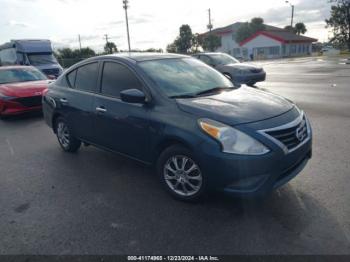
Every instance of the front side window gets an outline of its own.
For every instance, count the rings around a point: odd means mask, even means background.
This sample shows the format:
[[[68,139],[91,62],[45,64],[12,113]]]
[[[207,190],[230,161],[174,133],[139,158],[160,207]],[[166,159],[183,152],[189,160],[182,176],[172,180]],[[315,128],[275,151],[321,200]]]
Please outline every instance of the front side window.
[[[96,91],[98,72],[98,64],[97,62],[85,65],[78,68],[77,71],[75,79],[75,83],[74,87],[77,89],[90,92],[94,92]]]
[[[225,54],[212,54],[214,55],[210,55],[210,57],[213,61],[215,65],[219,65],[234,64],[239,63],[239,61],[233,57],[229,55]]]
[[[171,97],[187,95],[194,95],[201,92],[215,88],[234,88],[232,82],[216,70],[196,59],[190,58],[178,58],[174,59],[166,59],[146,61],[138,63],[145,72],[159,87],[168,97]]]
[[[35,81],[46,80],[47,78],[45,75],[38,70],[34,68],[28,68],[30,67],[26,68],[20,68],[22,69],[16,68],[10,69],[0,70],[0,84],[23,82]]]
[[[120,92],[124,90],[131,89],[137,89],[142,90],[142,84],[132,71],[125,66],[117,63],[111,62],[105,62],[103,67],[102,84],[102,94],[119,98],[120,96]]]
[[[200,60],[209,65],[211,64],[211,59],[209,57],[202,55],[200,56]]]
[[[13,48],[8,48],[10,49],[5,49],[0,51],[0,56],[1,64],[4,65],[11,65],[16,64],[17,59],[16,50]]]
[[[27,55],[28,59],[31,65],[37,66],[51,64],[57,64],[57,60],[56,59],[53,55],[52,53],[30,53],[28,54]]]

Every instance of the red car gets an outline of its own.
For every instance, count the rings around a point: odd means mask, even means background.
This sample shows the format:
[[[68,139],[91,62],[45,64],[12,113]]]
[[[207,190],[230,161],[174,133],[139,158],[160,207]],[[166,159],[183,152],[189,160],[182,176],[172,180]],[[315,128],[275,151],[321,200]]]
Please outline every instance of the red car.
[[[48,79],[42,72],[35,68],[30,66],[8,66],[4,67],[0,67],[0,116],[15,115],[31,111],[42,110],[42,98],[43,92],[47,89],[48,85],[52,81]]]

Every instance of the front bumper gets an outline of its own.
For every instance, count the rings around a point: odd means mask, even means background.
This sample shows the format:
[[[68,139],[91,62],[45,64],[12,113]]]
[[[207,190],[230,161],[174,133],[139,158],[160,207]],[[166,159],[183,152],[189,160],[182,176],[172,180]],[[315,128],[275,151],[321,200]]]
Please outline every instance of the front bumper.
[[[29,112],[41,111],[42,110],[42,106],[41,105],[33,106],[25,106],[19,103],[14,101],[9,100],[7,101],[0,101],[0,115],[6,116],[17,115]]]
[[[236,83],[245,84],[260,82],[265,81],[266,79],[266,73],[264,70],[263,72],[257,73],[252,73],[245,75],[238,75],[233,77],[233,78]]]
[[[219,145],[214,141],[202,144],[202,148],[198,152],[198,156],[202,170],[208,181],[209,187],[212,189],[223,191],[229,194],[237,196],[250,197],[262,196],[287,183],[301,172],[312,156],[312,135],[311,130],[309,136],[302,145],[292,152],[286,152],[272,140],[265,137],[259,137],[260,140],[272,150],[268,154],[259,156],[246,156],[223,153]]]

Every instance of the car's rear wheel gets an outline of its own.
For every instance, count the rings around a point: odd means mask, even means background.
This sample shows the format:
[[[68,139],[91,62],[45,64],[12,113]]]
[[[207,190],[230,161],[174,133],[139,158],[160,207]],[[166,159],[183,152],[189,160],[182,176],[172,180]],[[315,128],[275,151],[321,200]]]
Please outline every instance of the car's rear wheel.
[[[189,150],[182,146],[175,145],[170,147],[163,152],[159,158],[157,165],[157,171],[162,183],[170,194],[177,199],[185,201],[196,201],[203,197],[206,192],[206,179],[200,168],[199,164],[193,155]]]
[[[67,152],[75,152],[79,149],[81,145],[81,141],[74,137],[71,133],[70,129],[67,124],[64,118],[60,117],[56,120],[55,125],[55,130],[58,141],[63,150]]]

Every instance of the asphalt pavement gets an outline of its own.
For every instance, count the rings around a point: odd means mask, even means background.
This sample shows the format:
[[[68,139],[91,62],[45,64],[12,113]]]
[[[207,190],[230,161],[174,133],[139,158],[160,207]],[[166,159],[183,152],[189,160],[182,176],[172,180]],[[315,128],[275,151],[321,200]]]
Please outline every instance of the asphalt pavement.
[[[268,73],[267,81],[256,87],[288,97],[307,113],[313,126],[314,136],[313,158],[302,173],[288,184],[274,192],[264,199],[248,200],[227,197],[219,194],[196,204],[191,204],[175,201],[163,190],[152,169],[117,155],[91,147],[84,147],[76,154],[64,153],[59,147],[55,137],[39,114],[0,121],[0,254],[52,254],[59,255],[94,254],[210,254],[214,255],[233,254],[350,254],[350,66],[344,56],[329,58],[304,58],[259,62]]]

